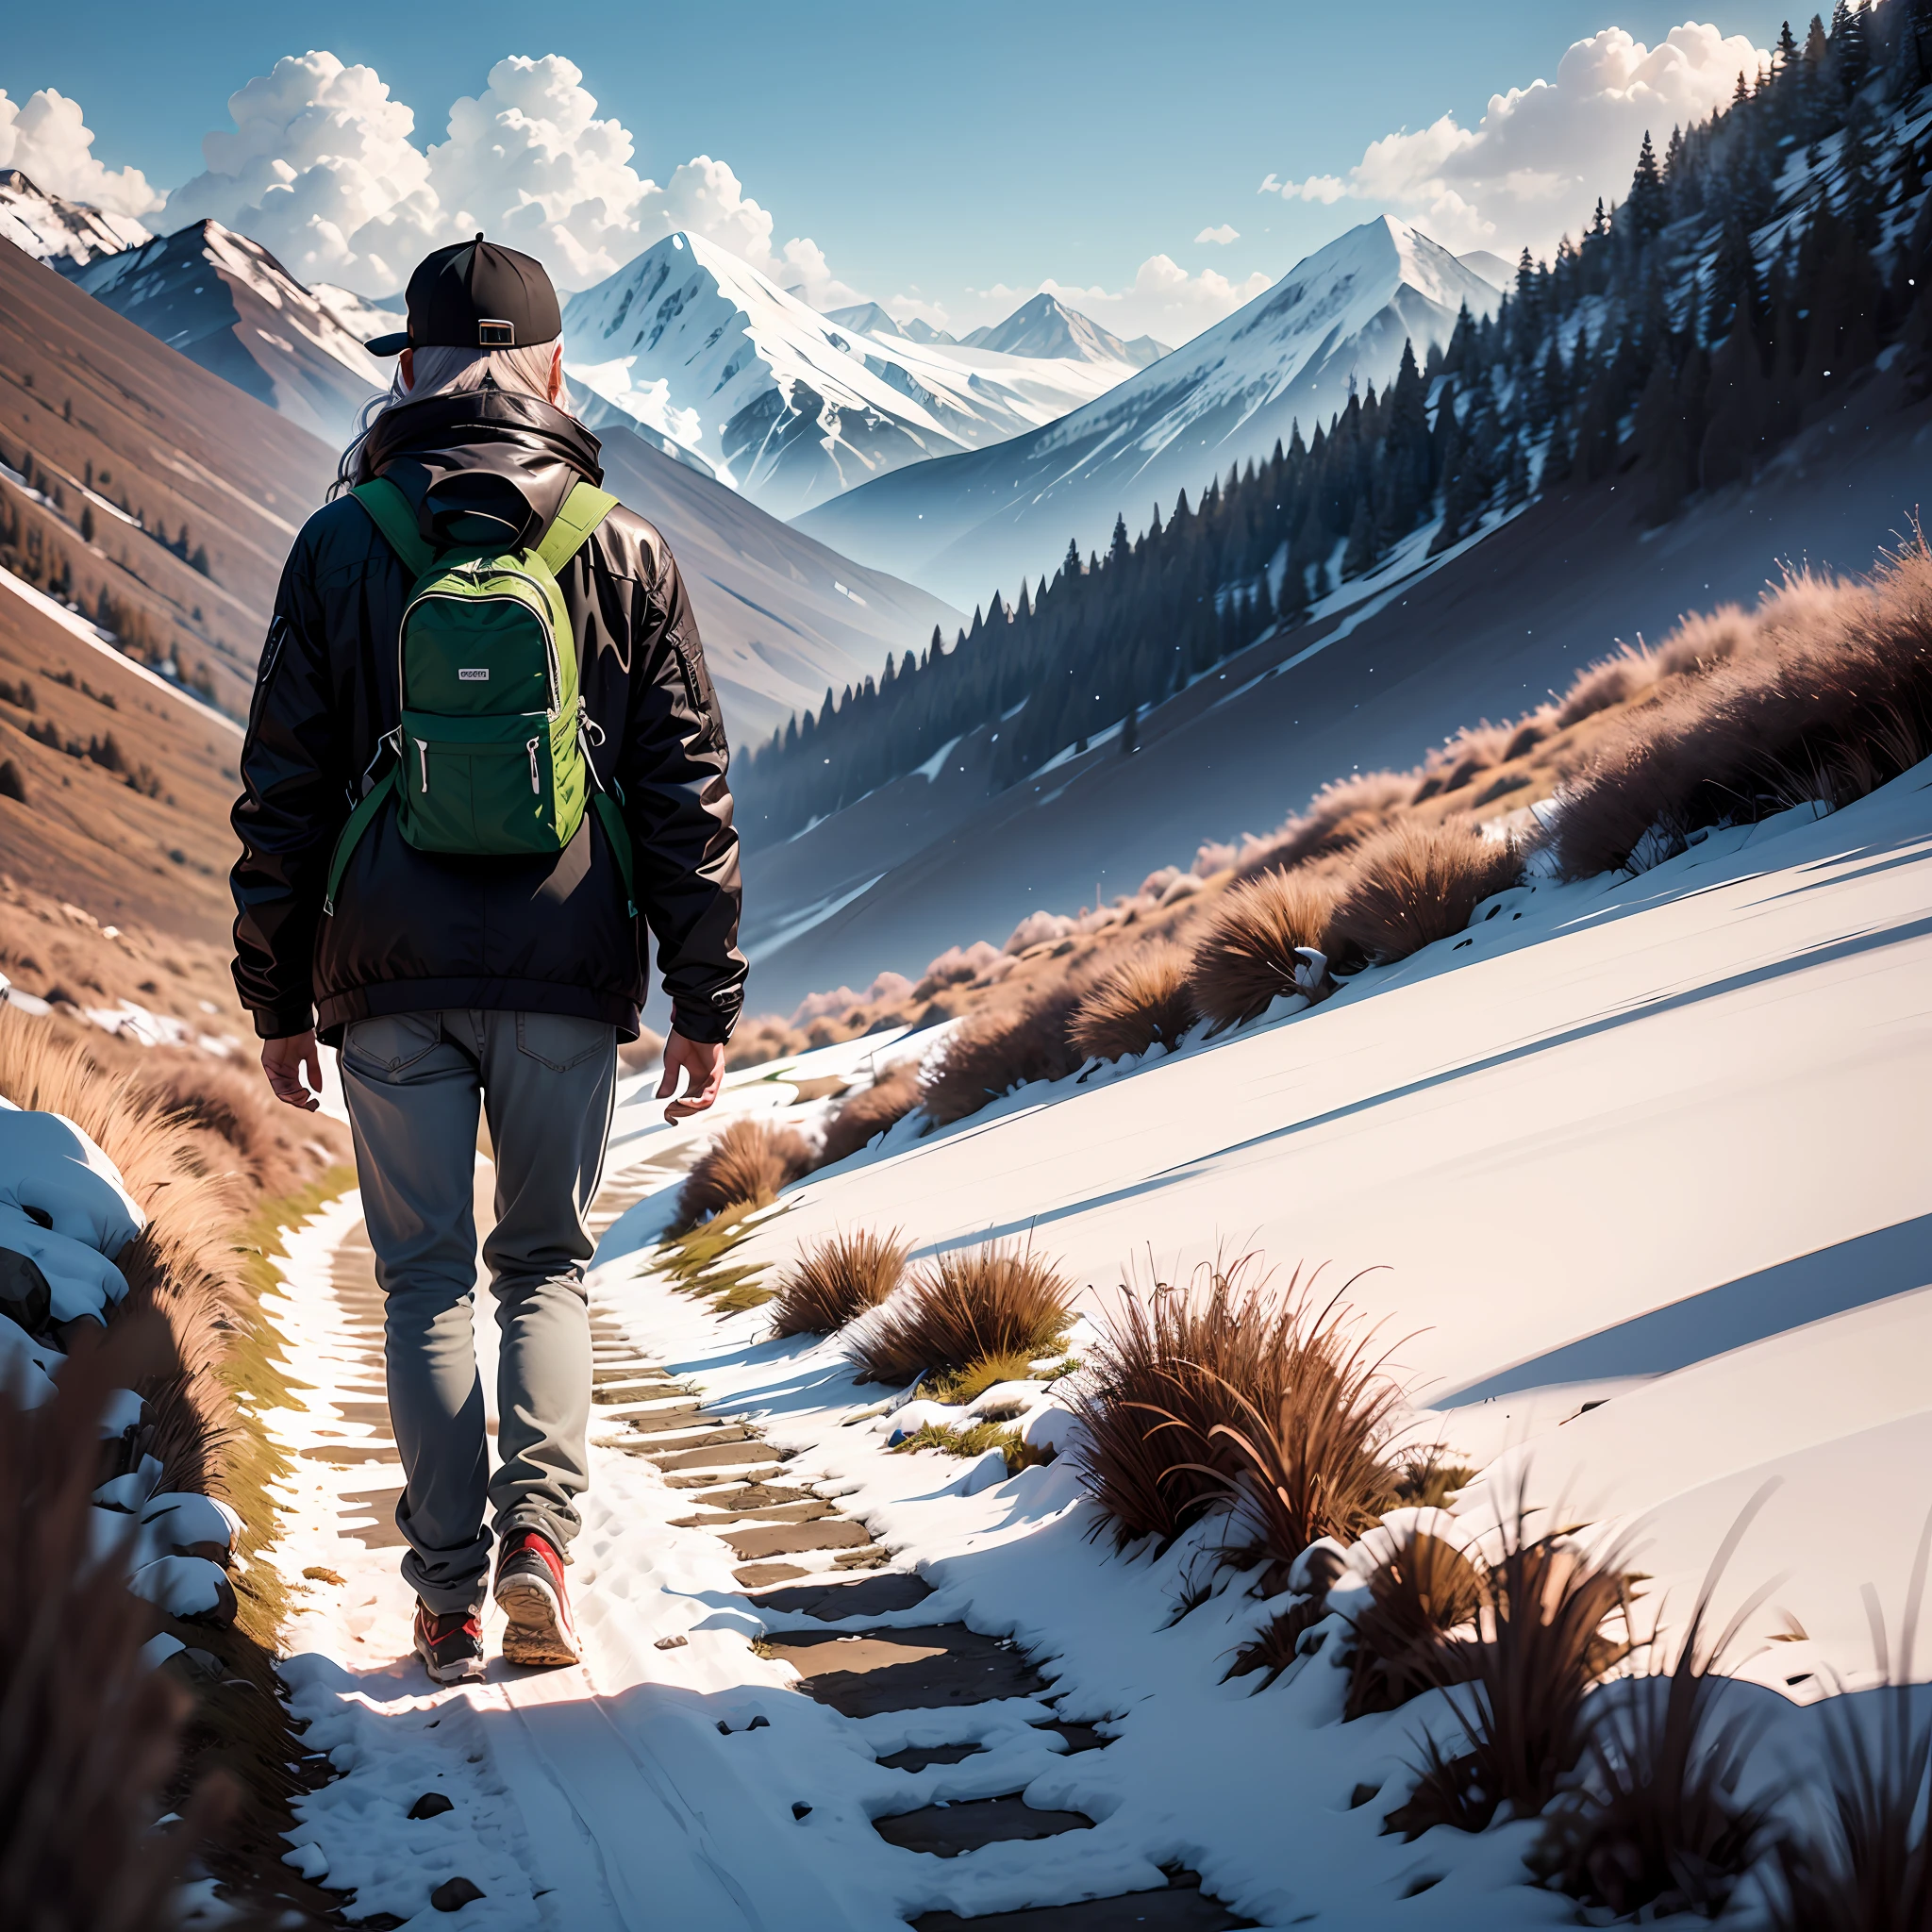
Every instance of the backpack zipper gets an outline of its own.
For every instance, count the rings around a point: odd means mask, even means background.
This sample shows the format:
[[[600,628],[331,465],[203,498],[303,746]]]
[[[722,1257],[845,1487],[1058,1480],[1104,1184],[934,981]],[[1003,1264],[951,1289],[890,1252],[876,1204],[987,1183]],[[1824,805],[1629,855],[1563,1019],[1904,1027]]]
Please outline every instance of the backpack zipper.
[[[526,741],[526,752],[528,758],[532,793],[541,797],[541,789],[537,753],[537,749],[541,741],[541,737],[534,737]]]
[[[429,788],[427,774],[427,741],[418,740],[421,773],[421,794],[426,796]]]

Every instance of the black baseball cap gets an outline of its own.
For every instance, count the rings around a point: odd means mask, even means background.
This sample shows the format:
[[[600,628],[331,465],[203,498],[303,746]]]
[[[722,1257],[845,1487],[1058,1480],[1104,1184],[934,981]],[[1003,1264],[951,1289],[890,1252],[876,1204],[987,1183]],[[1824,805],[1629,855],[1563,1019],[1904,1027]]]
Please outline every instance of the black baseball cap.
[[[553,284],[541,264],[525,254],[487,242],[480,232],[471,241],[437,249],[414,270],[407,288],[408,329],[374,339],[365,345],[375,356],[391,356],[412,347],[438,346],[493,349],[552,341],[561,335],[560,308]]]

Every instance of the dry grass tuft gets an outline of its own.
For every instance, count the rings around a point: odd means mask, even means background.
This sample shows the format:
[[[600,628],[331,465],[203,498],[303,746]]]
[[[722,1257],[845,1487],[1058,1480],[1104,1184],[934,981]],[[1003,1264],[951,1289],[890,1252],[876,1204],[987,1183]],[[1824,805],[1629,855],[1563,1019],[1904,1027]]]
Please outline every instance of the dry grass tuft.
[[[1150,1534],[1169,1542],[1204,1510],[1224,1507],[1234,1512],[1227,1547],[1242,1560],[1269,1563],[1268,1592],[1307,1545],[1325,1536],[1350,1541],[1391,1505],[1395,1479],[1379,1450],[1400,1394],[1353,1335],[1353,1321],[1339,1293],[1318,1306],[1298,1274],[1277,1290],[1250,1256],[1205,1270],[1205,1293],[1158,1284],[1149,1296],[1127,1292],[1089,1362],[1090,1374],[1074,1400],[1085,1427],[1079,1453],[1081,1480],[1109,1520],[1118,1546]]]
[[[1424,1532],[1407,1537],[1369,1575],[1370,1604],[1357,1620],[1344,1720],[1395,1708],[1430,1688],[1467,1680],[1474,1669],[1467,1646],[1452,1642],[1452,1634],[1474,1623],[1481,1601],[1481,1574],[1465,1555],[1441,1538]]]
[[[1758,1857],[1770,1821],[1765,1805],[1741,1805],[1735,1796],[1747,1753],[1762,1727],[1740,1714],[1718,1722],[1714,1707],[1724,1681],[1715,1671],[1747,1616],[1761,1605],[1771,1587],[1757,1591],[1709,1645],[1703,1636],[1711,1592],[1743,1533],[1776,1485],[1762,1487],[1732,1527],[1704,1580],[1674,1668],[1609,1688],[1592,1699],[1589,1774],[1579,1787],[1549,1811],[1545,1831],[1528,1859],[1543,1881],[1589,1906],[1624,1917],[1662,1918],[1685,1910],[1716,1919]],[[1828,1922],[1807,1912],[1804,1924],[1821,1928]]]
[[[1305,871],[1267,873],[1230,890],[1196,944],[1189,975],[1194,1005],[1218,1031],[1254,1020],[1278,996],[1297,991],[1296,973],[1308,971],[1297,949],[1307,948],[1327,956],[1335,904],[1334,888],[1324,879]]]
[[[1084,1059],[1069,1042],[1068,1026],[1085,993],[1087,978],[1069,974],[1062,982],[1014,1007],[984,1010],[968,1017],[941,1044],[920,1074],[921,1105],[937,1123],[944,1125],[972,1115],[993,1100],[1023,1085],[1065,1078],[1077,1072]]]
[[[834,1236],[804,1254],[779,1281],[772,1332],[776,1337],[834,1332],[856,1315],[883,1302],[900,1284],[910,1247],[894,1232],[887,1237],[864,1230],[853,1234]]]
[[[957,1374],[982,1360],[1003,1357],[1038,1357],[1054,1350],[1071,1322],[1074,1285],[1053,1265],[1026,1249],[997,1242],[941,1255],[924,1266],[892,1300],[854,1325],[845,1351],[868,1380],[903,1385],[923,1373]]]
[[[1750,646],[1756,628],[1755,621],[1734,603],[1722,604],[1710,612],[1687,614],[1657,649],[1654,659],[1660,676],[1698,676],[1729,660]]]
[[[1411,1797],[1388,1815],[1387,1827],[1412,1839],[1440,1824],[1469,1831],[1484,1830],[1506,1802],[1517,1819],[1541,1813],[1575,1769],[1590,1740],[1585,1700],[1591,1687],[1628,1652],[1629,1581],[1614,1551],[1591,1557],[1559,1532],[1530,1537],[1526,1499],[1519,1488],[1512,1510],[1499,1525],[1500,1555],[1483,1562],[1476,1633],[1469,1641],[1439,1652],[1450,1681],[1467,1684],[1468,1692],[1451,1700],[1465,1749],[1449,1752],[1430,1739]],[[1613,1616],[1623,1620],[1625,1635],[1613,1641],[1603,1629]]]
[[[1782,1837],[1774,1849],[1770,1917],[1775,1932],[1915,1932],[1932,1923],[1932,1794],[1926,1777],[1932,1763],[1932,1721],[1919,1714],[1912,1658],[1925,1590],[1928,1547],[1932,1547],[1932,1517],[1928,1517],[1917,1553],[1906,1601],[1901,1652],[1894,1669],[1875,1593],[1868,1583],[1863,1593],[1883,1684],[1872,1696],[1881,1699],[1876,1728],[1840,1709],[1825,1743],[1825,1769],[1830,1787],[1824,1830]]]
[[[1334,912],[1331,930],[1338,940],[1382,962],[1403,958],[1435,941],[1464,930],[1477,903],[1519,881],[1523,857],[1510,841],[1486,839],[1471,820],[1457,818],[1431,827],[1410,820],[1395,825],[1361,846],[1352,864],[1350,881]]]
[[[1575,780],[1555,830],[1560,869],[1573,878],[1652,862],[1680,849],[1684,835],[1697,826],[1753,820],[1811,797],[1846,805],[1932,755],[1932,553],[1918,539],[1860,587],[1797,578],[1766,603],[1751,646],[1624,723]]]
[[[1331,783],[1313,795],[1306,813],[1289,820],[1268,838],[1245,843],[1235,863],[1238,876],[1246,877],[1261,872],[1290,869],[1311,859],[1343,852],[1387,824],[1412,801],[1419,774],[1383,771],[1359,774]]]
[[[55,1400],[29,1411],[0,1391],[0,1585],[11,1608],[8,1642],[0,1648],[0,1923],[11,1926],[142,1932],[174,1923],[172,1890],[202,1841],[234,1806],[228,1783],[205,1780],[173,1830],[156,1833],[153,1824],[179,1761],[192,1701],[166,1672],[148,1669],[140,1651],[158,1621],[153,1610],[103,1574],[92,1541],[99,1415],[110,1391],[134,1379],[144,1358],[170,1346],[165,1330],[153,1319],[118,1321],[108,1340],[75,1350]]]
[[[883,1069],[871,1085],[847,1097],[828,1117],[819,1165],[828,1166],[855,1155],[920,1104],[919,1062],[908,1058]]]
[[[1653,653],[1624,644],[1617,653],[1588,668],[1578,675],[1557,707],[1555,723],[1558,729],[1570,727],[1603,710],[1625,703],[1656,684],[1659,667]]]
[[[729,1208],[751,1208],[771,1205],[782,1188],[805,1174],[811,1165],[811,1151],[798,1132],[744,1116],[729,1122],[694,1160],[678,1193],[676,1231],[686,1230]]]
[[[1033,1353],[1024,1350],[1014,1350],[978,1356],[959,1370],[931,1378],[922,1388],[924,1397],[949,1406],[962,1406],[975,1402],[987,1391],[1002,1383],[1028,1380],[1032,1374]]]
[[[735,1071],[797,1057],[808,1048],[808,1035],[777,1016],[765,1015],[747,1018],[736,1028],[726,1053],[726,1070]]]
[[[1080,1001],[1068,1024],[1071,1048],[1082,1057],[1110,1061],[1145,1053],[1157,1045],[1172,1052],[1198,1017],[1190,982],[1189,955],[1173,943],[1159,943],[1141,949],[1100,980]]]

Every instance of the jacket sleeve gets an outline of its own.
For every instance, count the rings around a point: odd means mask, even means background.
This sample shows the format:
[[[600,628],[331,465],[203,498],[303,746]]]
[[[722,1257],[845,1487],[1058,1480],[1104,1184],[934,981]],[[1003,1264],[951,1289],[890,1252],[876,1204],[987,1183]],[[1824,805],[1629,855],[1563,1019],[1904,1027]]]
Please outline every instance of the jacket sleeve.
[[[242,1002],[252,1013],[258,1036],[269,1040],[299,1033],[314,1024],[311,966],[333,841],[348,811],[329,683],[328,657],[312,575],[312,552],[306,537],[298,541],[284,572],[261,658],[241,759],[242,792],[230,819],[242,849],[230,876],[236,908],[234,976]]]
[[[618,766],[633,843],[639,905],[658,942],[658,963],[678,1033],[699,1042],[727,1041],[741,1013],[747,965],[736,943],[741,897],[725,732],[685,586],[666,547],[655,585],[638,585],[632,617],[632,690],[626,739]]]

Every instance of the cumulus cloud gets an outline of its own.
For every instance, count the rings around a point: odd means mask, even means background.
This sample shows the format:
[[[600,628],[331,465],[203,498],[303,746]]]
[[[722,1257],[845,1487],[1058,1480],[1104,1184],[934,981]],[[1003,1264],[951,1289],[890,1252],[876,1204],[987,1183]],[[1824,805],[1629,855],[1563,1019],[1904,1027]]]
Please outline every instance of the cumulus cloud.
[[[1466,129],[1448,114],[1419,131],[1399,130],[1371,143],[1348,174],[1282,181],[1270,173],[1259,191],[1307,202],[1332,204],[1345,197],[1379,203],[1404,213],[1455,249],[1493,246],[1512,255],[1522,243],[1547,255],[1563,232],[1578,233],[1587,225],[1598,196],[1608,202],[1626,193],[1639,143],[1648,128],[1660,148],[1672,126],[1704,118],[1730,98],[1740,72],[1754,75],[1770,56],[1743,35],[1726,37],[1712,25],[1686,23],[1650,48],[1621,28],[1607,28],[1570,45],[1554,79],[1492,96],[1477,127]]]
[[[375,296],[395,291],[426,250],[481,230],[539,257],[566,289],[591,286],[662,237],[682,228],[707,236],[816,306],[856,300],[808,237],[775,244],[774,217],[747,195],[729,165],[702,155],[684,164],[661,186],[634,170],[635,139],[618,119],[600,117],[578,67],[560,56],[506,58],[491,67],[485,91],[452,105],[441,142],[418,144],[415,115],[368,66],[345,64],[329,52],[284,58],[229,98],[234,129],[208,134],[203,143],[206,170],[169,197],[171,224],[211,216],[264,242],[299,279],[338,283]]]
[[[1195,244],[1229,245],[1240,239],[1239,232],[1231,225],[1224,223],[1215,226],[1203,228],[1194,238]]]
[[[0,168],[19,169],[43,191],[101,208],[109,212],[138,218],[161,208],[162,200],[137,168],[109,170],[92,154],[94,134],[87,126],[78,103],[48,88],[32,93],[24,105],[17,105],[0,89]]]

